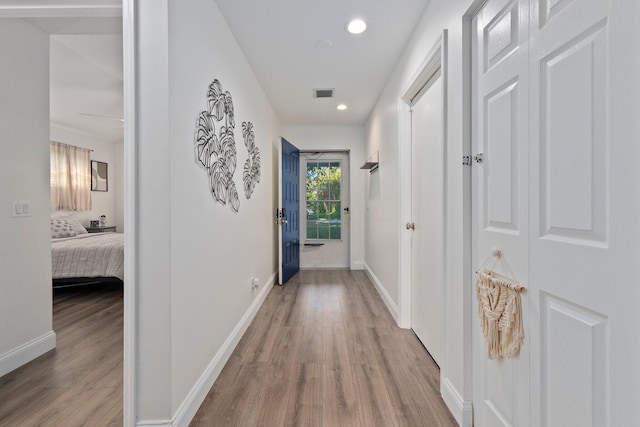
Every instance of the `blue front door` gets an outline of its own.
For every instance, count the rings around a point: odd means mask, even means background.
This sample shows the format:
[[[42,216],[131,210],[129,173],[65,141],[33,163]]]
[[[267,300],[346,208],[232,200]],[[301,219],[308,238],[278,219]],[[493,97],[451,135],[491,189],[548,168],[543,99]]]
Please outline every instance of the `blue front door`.
[[[281,252],[281,264],[280,285],[289,280],[299,269],[300,240],[299,237],[299,184],[300,180],[299,175],[299,149],[294,146],[283,138],[281,138],[282,149],[281,170],[281,198],[282,202],[281,209],[281,227],[282,227],[280,248]]]

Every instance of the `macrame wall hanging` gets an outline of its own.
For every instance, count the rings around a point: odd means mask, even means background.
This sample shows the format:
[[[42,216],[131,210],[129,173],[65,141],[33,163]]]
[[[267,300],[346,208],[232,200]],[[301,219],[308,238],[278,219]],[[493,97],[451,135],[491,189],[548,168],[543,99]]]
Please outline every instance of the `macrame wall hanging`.
[[[524,330],[522,320],[522,307],[520,294],[525,288],[515,280],[485,268],[488,261],[491,257],[501,257],[501,252],[495,248],[489,257],[476,272],[478,278],[476,285],[478,305],[478,313],[483,334],[487,342],[489,359],[513,358],[518,356],[524,339]]]

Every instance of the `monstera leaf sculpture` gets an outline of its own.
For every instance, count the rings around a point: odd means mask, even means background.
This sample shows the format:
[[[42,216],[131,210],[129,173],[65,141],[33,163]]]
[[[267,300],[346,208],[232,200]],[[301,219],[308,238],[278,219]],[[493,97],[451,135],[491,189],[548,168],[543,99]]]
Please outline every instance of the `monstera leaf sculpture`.
[[[255,137],[253,129],[253,124],[250,122],[243,122],[242,125],[244,142],[247,149],[249,157],[244,164],[243,181],[246,198],[249,199],[253,193],[256,183],[260,182],[260,154],[255,142]]]
[[[194,139],[196,163],[207,171],[210,191],[215,200],[223,205],[229,204],[234,212],[238,212],[240,203],[238,193],[233,178],[236,168],[236,151],[234,135],[235,120],[231,93],[223,91],[221,83],[217,79],[208,87],[207,98],[207,105],[208,109],[200,113],[196,122],[196,130]]]

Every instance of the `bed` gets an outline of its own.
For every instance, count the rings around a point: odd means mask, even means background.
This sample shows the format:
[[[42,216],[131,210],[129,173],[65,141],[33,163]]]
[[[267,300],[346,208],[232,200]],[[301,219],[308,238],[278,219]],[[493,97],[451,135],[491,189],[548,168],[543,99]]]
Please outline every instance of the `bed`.
[[[67,221],[71,224],[70,228],[64,228],[62,233],[59,228],[54,228],[54,221],[52,218],[52,238],[51,242],[52,262],[52,275],[54,287],[90,283],[95,283],[107,278],[124,280],[124,233],[95,233],[91,234],[81,230],[73,221]],[[56,219],[56,224],[60,224],[60,220]],[[63,222],[65,227],[68,223]]]

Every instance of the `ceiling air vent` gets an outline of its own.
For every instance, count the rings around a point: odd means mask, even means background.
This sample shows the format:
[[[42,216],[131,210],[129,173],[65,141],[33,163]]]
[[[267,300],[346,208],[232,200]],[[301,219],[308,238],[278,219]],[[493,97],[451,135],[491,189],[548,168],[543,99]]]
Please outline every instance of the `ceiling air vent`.
[[[333,98],[334,96],[334,89],[315,89],[313,90],[314,96],[314,98]]]

